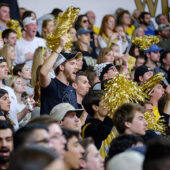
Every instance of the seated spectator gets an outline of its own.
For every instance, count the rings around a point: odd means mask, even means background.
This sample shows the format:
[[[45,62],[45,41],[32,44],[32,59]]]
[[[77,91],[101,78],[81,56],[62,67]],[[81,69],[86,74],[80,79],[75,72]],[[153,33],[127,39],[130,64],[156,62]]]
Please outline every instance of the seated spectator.
[[[86,15],[79,15],[75,23],[75,29],[77,30],[81,28],[88,29],[89,25],[88,19]]]
[[[23,79],[22,80],[25,85],[27,95],[30,96],[34,94],[34,88],[30,85],[30,81],[32,77],[31,76],[31,70],[27,64],[25,63],[21,63],[23,64],[18,64],[14,67],[13,71],[13,75],[19,76]]]
[[[96,65],[94,69],[95,70],[98,77],[100,81],[106,80],[107,79],[114,78],[115,75],[119,73],[118,72],[116,68],[112,63],[106,62],[105,63],[99,64]]]
[[[158,25],[158,26],[162,24],[165,24],[170,26],[170,22],[169,24],[167,16],[164,14],[160,14],[156,16],[155,20]]]
[[[12,29],[7,29],[3,31],[2,34],[2,38],[4,42],[4,44],[9,44],[13,46],[14,47],[15,47],[17,39],[17,35],[16,31],[15,31]]]
[[[144,30],[145,35],[155,35],[154,27],[152,26],[153,27],[150,26],[151,22],[151,14],[148,12],[142,12],[139,17],[140,25]]]
[[[52,19],[46,19],[48,20],[44,20],[42,24],[42,38],[47,39],[48,35],[51,33],[53,33],[55,27],[54,22]]]
[[[100,170],[104,170],[104,161],[102,157],[101,157],[99,152],[94,144],[94,143],[93,139],[89,137],[90,138],[86,138],[82,140],[80,144],[81,144],[85,151],[85,154],[84,152],[83,157],[80,163],[81,168],[79,169],[84,170],[95,170],[93,169]]]
[[[99,55],[97,59],[97,64],[100,64],[106,62],[114,63],[114,58],[115,60],[112,48],[108,47],[104,48],[102,48],[99,53]]]
[[[63,135],[62,129],[60,127],[57,120],[47,115],[42,115],[44,116],[37,117],[32,119],[29,123],[30,124],[35,123],[42,124],[48,127],[50,139],[52,144],[52,149],[62,157],[64,156],[65,148],[66,141]]]
[[[128,40],[130,40],[132,36],[133,30],[134,32],[135,27],[131,22],[131,18],[130,14],[128,10],[124,10],[117,16],[116,21],[116,25],[122,25],[124,28],[125,32],[127,35]]]
[[[67,129],[64,129],[64,135],[67,141],[66,146],[66,152],[64,154],[64,159],[66,167],[71,170],[72,169],[79,169],[80,167],[80,162],[83,157],[84,151],[83,147],[81,146],[79,137],[79,133],[80,132]]]
[[[145,135],[146,131],[147,122],[146,121],[144,117],[144,111],[143,107],[138,104],[126,103],[125,103],[118,107],[118,108],[115,112],[113,116],[113,123],[115,124],[116,128],[120,134],[131,134],[139,136],[141,136]]]
[[[76,109],[71,105],[68,103],[62,103],[57,105],[51,110],[50,115],[50,116],[56,119],[60,125],[62,127],[71,129],[79,131],[81,130],[81,129],[80,125],[81,126],[79,117],[81,116],[83,109]]]
[[[140,26],[140,27],[137,28],[133,31],[132,38],[139,37],[143,37],[145,35],[144,30],[144,28]]]
[[[113,124],[112,120],[107,116],[108,112],[108,109],[104,107],[104,102],[101,98],[102,92],[98,90],[92,90],[84,97],[83,101],[83,105],[85,109],[90,116],[86,121],[82,128],[82,137],[84,138],[88,137],[92,137],[94,141],[97,148],[98,149],[100,150],[100,155],[104,158],[105,158],[108,152],[108,148],[110,144],[110,143],[115,136],[116,135],[112,132]]]
[[[142,65],[142,66],[137,67],[134,74],[134,81],[138,82],[140,84],[144,83],[146,81],[153,76],[153,70],[150,68],[146,66]]]
[[[0,3],[0,31],[3,32],[6,28],[6,22],[10,20],[10,8],[8,4],[4,3]]]
[[[9,44],[5,44],[4,46],[0,51],[0,55],[4,57],[6,59],[8,67],[9,73],[12,74],[14,66],[13,65],[13,61],[16,59],[16,55],[15,51],[14,46],[13,46]]]
[[[5,120],[0,120],[0,169],[8,169],[10,157],[11,155],[12,150],[13,152],[13,127],[9,121]]]

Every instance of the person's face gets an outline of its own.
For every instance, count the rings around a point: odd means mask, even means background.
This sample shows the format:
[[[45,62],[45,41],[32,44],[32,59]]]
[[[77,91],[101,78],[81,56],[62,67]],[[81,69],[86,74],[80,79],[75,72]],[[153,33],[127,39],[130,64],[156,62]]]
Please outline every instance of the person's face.
[[[91,86],[90,85],[88,80],[86,76],[80,76],[79,75],[78,80],[76,84],[76,93],[83,97],[87,94]]]
[[[82,34],[78,36],[78,39],[84,44],[89,45],[90,41],[90,34],[88,33],[86,34]]]
[[[89,23],[88,22],[88,18],[85,16],[83,16],[80,24],[81,28],[83,28],[88,29]]]
[[[31,23],[29,24],[25,26],[24,25],[25,34],[26,34],[31,37],[35,37],[37,33],[37,27],[38,29],[37,23]]]
[[[76,29],[75,28],[71,28],[70,30],[70,34],[72,38],[72,41],[75,42],[77,41],[76,33]]]
[[[150,93],[149,95],[155,99],[159,100],[165,93],[165,90],[161,84],[157,84]]]
[[[4,22],[8,22],[6,21],[10,20],[10,13],[9,15],[10,11],[9,7],[3,6],[0,8],[0,20]]]
[[[14,91],[17,93],[23,94],[21,93],[25,92],[25,84],[21,78],[19,76],[15,81],[13,87]]]
[[[143,16],[145,17],[144,18],[143,21],[145,25],[149,25],[151,21],[151,16],[147,14]]]
[[[63,72],[66,78],[70,83],[74,82],[76,77],[76,73],[78,69],[77,67],[77,63],[76,59],[71,59],[73,60],[70,60],[65,63],[64,70]]]
[[[146,81],[153,76],[153,71],[149,71],[145,73],[144,74],[142,77],[142,82],[145,82]]]
[[[129,72],[127,68],[124,68],[123,70],[123,74],[125,77],[125,78],[130,80],[131,77],[130,76]]]
[[[67,164],[69,165],[70,169],[79,169],[80,165],[80,160],[82,159],[84,151],[83,147],[81,146],[79,142],[77,137],[74,136],[68,140],[67,146],[67,150],[64,155],[64,159]]]
[[[139,48],[135,48],[134,51],[134,57],[135,57],[140,55],[139,50]]]
[[[114,61],[114,57],[112,49],[111,51],[110,51],[106,54],[104,56],[104,62],[109,62],[113,63]]]
[[[102,157],[101,157],[99,152],[94,144],[90,144],[87,149],[88,155],[87,153],[86,164],[86,169],[89,170],[104,170],[104,161]]]
[[[51,142],[50,139],[48,132],[44,129],[37,129],[33,131],[31,136],[30,139],[31,137],[30,141],[31,140],[28,144],[28,145],[33,143],[46,147],[50,147]]]
[[[137,37],[143,37],[145,35],[144,30],[143,28],[139,28],[137,33],[136,34]]]
[[[166,24],[167,25],[168,24],[168,20],[166,16],[167,15],[161,15],[159,18],[160,25],[161,24]]]
[[[170,36],[170,30],[163,30],[159,32],[159,35],[163,38],[169,38]]]
[[[116,45],[112,47],[113,55],[115,54],[119,54],[120,52],[120,47]]]
[[[151,61],[155,63],[160,61],[160,52],[150,52],[150,57]]]
[[[167,53],[166,57],[163,59],[163,63],[168,66],[170,66],[170,53]]]
[[[5,95],[0,98],[0,107],[3,112],[9,112],[10,108],[10,102],[11,104],[9,97],[10,96],[6,93]]]
[[[5,38],[4,41],[5,43],[9,43],[11,45],[15,47],[17,39],[17,34],[13,32],[9,33],[9,34],[8,38]]]
[[[1,64],[0,62],[0,80],[7,78],[8,74],[8,70],[7,63],[6,62],[2,62]]]
[[[104,74],[104,78],[105,77],[104,79],[110,79],[114,78],[118,73],[117,68],[116,70],[116,66],[115,68],[114,66],[110,68],[107,72],[107,73]]]
[[[30,80],[31,78],[31,69],[29,68],[30,67],[25,64],[23,68],[22,67],[22,72],[20,72],[20,76],[24,79],[26,80]]]
[[[10,155],[13,150],[13,138],[11,129],[7,128],[9,129],[0,129],[0,164],[6,163],[9,162]]]
[[[51,124],[49,127],[48,125],[50,140],[51,138],[51,142],[53,145],[52,149],[58,153],[62,156],[63,156],[66,142],[65,137],[64,137],[61,129],[59,125],[55,123]]]
[[[14,47],[10,47],[9,52],[9,56],[12,61],[16,59],[16,53]]]
[[[49,21],[45,29],[43,30],[48,34],[54,31],[55,26],[53,21]]]
[[[95,23],[96,16],[95,16],[94,12],[90,11],[92,12],[88,12],[88,16],[87,14],[89,22],[90,24],[94,25]]]
[[[77,64],[78,70],[81,70],[83,65],[83,57],[79,57],[76,61],[77,61]]]
[[[153,113],[153,107],[151,103],[145,103],[144,105],[145,113],[147,111]]]
[[[80,123],[79,125],[80,121],[81,120],[77,117],[76,112],[68,112],[64,118],[64,120],[60,122],[60,124],[62,127],[69,128],[74,130],[78,130],[79,131],[80,126],[79,128]]]
[[[99,103],[98,110],[99,116],[102,117],[106,117],[108,113],[108,108],[105,108],[104,106],[104,102],[102,99]]]
[[[138,67],[143,65],[145,61],[143,58],[138,58],[136,61],[136,62],[135,66]]]
[[[115,30],[116,30],[116,32],[120,34],[120,33],[124,32],[124,30],[122,26],[117,26]]]
[[[131,23],[131,18],[129,14],[125,13],[122,18],[122,23],[126,25],[130,25]]]
[[[139,111],[135,111],[133,120],[131,121],[133,122],[128,122],[129,129],[131,134],[137,135],[140,136],[145,135],[147,124],[146,119],[145,121],[144,115],[143,113]]]
[[[109,30],[113,30],[115,26],[115,19],[113,17],[109,17],[107,22],[106,25]]]

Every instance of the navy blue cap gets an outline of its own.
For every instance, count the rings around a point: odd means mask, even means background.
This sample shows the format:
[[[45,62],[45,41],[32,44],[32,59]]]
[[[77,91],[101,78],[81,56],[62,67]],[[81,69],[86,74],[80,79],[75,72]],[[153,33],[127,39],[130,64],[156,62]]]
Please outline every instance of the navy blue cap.
[[[163,48],[161,48],[154,44],[155,45],[151,45],[150,48],[144,51],[144,54],[151,52],[159,52],[163,50]]]
[[[87,29],[82,28],[78,29],[77,34],[77,35],[86,34],[90,33],[91,32]]]

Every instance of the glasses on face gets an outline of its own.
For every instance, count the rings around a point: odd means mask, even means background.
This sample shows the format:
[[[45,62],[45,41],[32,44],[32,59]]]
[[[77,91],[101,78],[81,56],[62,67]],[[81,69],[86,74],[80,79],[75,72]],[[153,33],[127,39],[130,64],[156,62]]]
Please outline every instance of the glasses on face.
[[[82,23],[87,23],[89,21],[87,20],[83,20]]]

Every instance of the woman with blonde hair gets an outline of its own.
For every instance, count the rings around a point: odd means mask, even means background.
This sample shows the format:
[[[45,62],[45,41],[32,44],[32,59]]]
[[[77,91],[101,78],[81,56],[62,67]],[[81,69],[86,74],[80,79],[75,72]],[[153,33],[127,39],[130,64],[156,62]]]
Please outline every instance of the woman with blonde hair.
[[[32,73],[31,85],[34,87],[35,87],[37,78],[36,76],[37,68],[44,63],[44,60],[46,60],[50,54],[48,49],[44,47],[38,47],[35,51],[33,58]]]
[[[102,48],[100,51],[99,55],[97,59],[97,64],[100,64],[105,62],[109,62],[113,63],[114,61],[114,57],[112,49],[109,47],[105,47],[107,48]]]
[[[49,33],[53,32],[55,27],[54,22],[52,19],[47,19],[43,21],[42,26],[42,38],[46,39],[48,37]]]
[[[15,50],[13,46],[9,44],[5,44],[4,46],[0,51],[0,56],[4,57],[6,59],[9,72],[11,73],[11,72],[13,68],[13,62],[16,58],[16,55]]]

